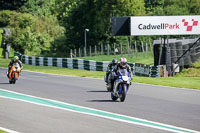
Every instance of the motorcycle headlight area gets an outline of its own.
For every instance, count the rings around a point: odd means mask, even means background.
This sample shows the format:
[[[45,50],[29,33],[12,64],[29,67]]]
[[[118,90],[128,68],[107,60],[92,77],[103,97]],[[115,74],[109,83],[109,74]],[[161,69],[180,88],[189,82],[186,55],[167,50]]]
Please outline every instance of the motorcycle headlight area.
[[[128,81],[128,76],[122,76],[122,80],[124,81]]]

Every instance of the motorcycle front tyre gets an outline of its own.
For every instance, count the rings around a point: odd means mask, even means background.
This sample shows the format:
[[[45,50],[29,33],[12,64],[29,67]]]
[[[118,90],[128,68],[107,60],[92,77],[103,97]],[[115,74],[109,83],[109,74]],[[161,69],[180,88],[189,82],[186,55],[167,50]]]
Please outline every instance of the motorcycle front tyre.
[[[114,102],[115,101],[119,98],[115,96],[114,96],[113,92],[112,94],[111,92],[111,98]]]
[[[126,95],[127,85],[123,85],[122,92],[120,99],[121,102],[125,102],[124,101],[126,97]]]
[[[13,84],[15,84],[17,79],[17,74],[14,74],[14,79],[12,81]]]

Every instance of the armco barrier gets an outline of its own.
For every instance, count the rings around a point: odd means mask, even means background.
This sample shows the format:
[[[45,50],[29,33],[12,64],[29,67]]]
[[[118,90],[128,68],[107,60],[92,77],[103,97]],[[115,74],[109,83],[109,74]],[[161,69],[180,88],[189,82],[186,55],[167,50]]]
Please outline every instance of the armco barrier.
[[[21,57],[22,63],[31,65],[42,66],[51,66],[68,68],[73,69],[77,69],[93,71],[102,71],[106,72],[107,68],[107,67],[110,62],[106,61],[101,62],[97,61],[87,60],[80,59],[66,58],[60,58],[46,57],[42,57],[28,56],[22,55]],[[131,67],[133,74],[139,76],[156,77],[160,77],[164,75],[166,74],[160,74],[161,70],[161,66],[155,66],[147,65],[136,63],[128,63]],[[15,55],[17,55],[16,53]]]

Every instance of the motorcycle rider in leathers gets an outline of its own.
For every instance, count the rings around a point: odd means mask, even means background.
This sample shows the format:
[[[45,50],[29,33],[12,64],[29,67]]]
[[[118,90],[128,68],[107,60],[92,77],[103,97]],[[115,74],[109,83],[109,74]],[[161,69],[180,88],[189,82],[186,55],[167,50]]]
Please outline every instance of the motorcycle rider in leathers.
[[[106,77],[106,83],[108,83],[108,76],[110,72],[111,68],[112,69],[117,65],[118,61],[115,59],[113,59],[111,63],[110,62],[107,68]]]
[[[21,61],[20,61],[18,56],[14,56],[12,60],[10,62],[8,66],[7,78],[8,77],[9,78],[10,69],[11,69],[14,63],[18,63],[22,71],[23,66]]]
[[[132,80],[132,75],[131,68],[127,63],[127,59],[125,58],[121,58],[120,60],[120,64],[119,62],[113,70],[113,73],[115,78],[114,79],[115,81],[118,77],[118,71],[121,69],[127,69],[127,70],[130,74]],[[113,88],[112,87],[112,89],[113,89]]]

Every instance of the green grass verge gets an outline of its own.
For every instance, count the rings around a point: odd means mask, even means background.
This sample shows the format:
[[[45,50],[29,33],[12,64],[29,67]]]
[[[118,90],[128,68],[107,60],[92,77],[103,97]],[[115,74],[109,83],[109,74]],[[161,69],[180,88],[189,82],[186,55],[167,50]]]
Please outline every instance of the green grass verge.
[[[96,71],[89,71],[85,70],[71,69],[66,68],[52,67],[42,66],[38,66],[24,65],[24,70],[27,70],[40,72],[49,73],[63,75],[77,76],[84,77],[99,78],[103,78],[105,73],[106,72]]]
[[[0,130],[0,133],[9,133],[2,130]]]
[[[200,57],[198,61],[194,63],[192,68],[185,69],[180,73],[176,76],[178,77],[189,77],[187,78],[196,77],[200,77]]]
[[[143,83],[157,85],[161,85],[168,86],[185,88],[200,89],[200,76],[194,77],[187,77],[187,75],[182,75],[180,74],[175,77],[161,78],[142,77],[136,76],[133,77],[133,82]],[[55,67],[39,66],[25,65],[24,63],[24,70],[27,70],[40,72],[56,74],[65,75],[77,76],[84,77],[101,78],[102,80],[106,72],[93,71],[81,70],[73,69],[61,68]],[[0,67],[5,67],[7,68],[9,61],[9,60],[4,59],[0,58]]]
[[[121,57],[126,57],[128,62],[133,63],[133,62],[135,63],[139,63],[153,65],[153,54],[152,56],[151,52],[144,53],[144,54],[141,52],[139,52],[137,56],[134,54],[133,53],[133,57],[129,57],[127,54],[121,55],[114,55],[106,56],[108,55],[96,56],[80,57],[79,59],[91,60],[100,61],[112,61],[113,58],[114,60],[114,58],[118,60],[119,61]]]
[[[153,78],[145,77],[141,77],[135,76],[133,80],[134,82],[143,83],[157,85],[169,86],[174,87],[187,88],[196,89],[200,89],[200,77],[174,77],[162,78],[164,77],[160,78]]]

